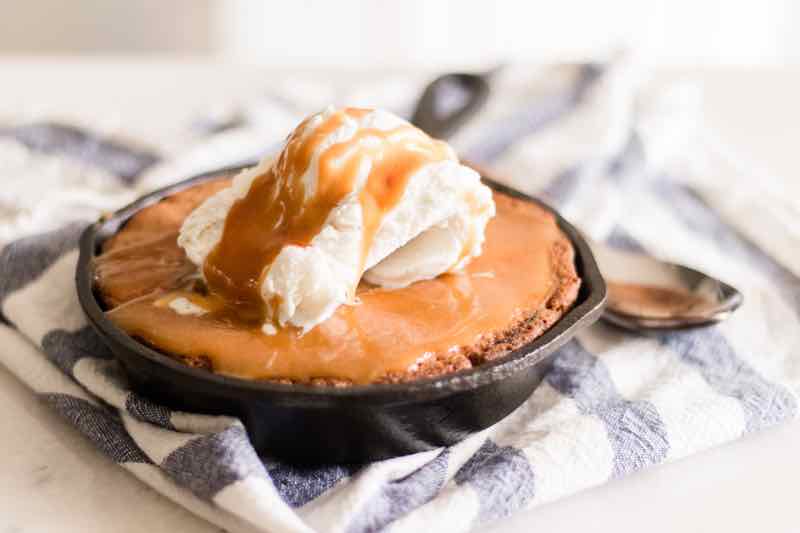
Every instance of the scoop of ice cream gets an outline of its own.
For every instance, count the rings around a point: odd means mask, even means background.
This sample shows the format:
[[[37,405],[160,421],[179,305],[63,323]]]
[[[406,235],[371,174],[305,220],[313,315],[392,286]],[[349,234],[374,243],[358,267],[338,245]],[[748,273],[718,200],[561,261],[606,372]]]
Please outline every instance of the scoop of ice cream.
[[[457,272],[481,252],[485,227],[495,211],[491,193],[474,170],[459,164],[452,149],[387,111],[330,108],[305,120],[289,137],[280,154],[236,176],[231,186],[212,196],[190,214],[182,226],[178,241],[190,260],[201,267],[210,289],[235,300],[258,299],[269,323],[280,327],[288,324],[307,330],[331,316],[337,307],[353,301],[356,288],[362,277],[368,282],[388,288],[398,288],[448,272]]]

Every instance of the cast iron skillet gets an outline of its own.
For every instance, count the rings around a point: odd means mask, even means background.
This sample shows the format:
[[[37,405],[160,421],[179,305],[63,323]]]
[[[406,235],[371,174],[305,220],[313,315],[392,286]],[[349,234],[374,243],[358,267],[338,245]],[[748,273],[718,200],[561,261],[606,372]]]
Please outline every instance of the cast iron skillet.
[[[606,296],[606,287],[588,246],[573,227],[555,212],[558,224],[575,247],[577,269],[583,283],[575,306],[539,338],[503,357],[476,368],[432,379],[423,379],[407,384],[380,384],[339,388],[273,384],[228,377],[189,367],[136,341],[106,318],[99,297],[93,290],[93,260],[103,242],[122,228],[137,211],[177,191],[207,180],[239,171],[244,166],[224,169],[195,177],[152,193],[89,226],[82,235],[76,277],[79,300],[91,323],[126,370],[134,390],[171,408],[187,411],[238,416],[243,421],[257,450],[292,462],[309,464],[372,461],[426,450],[452,444],[502,419],[529,397],[547,371],[556,350],[579,331],[599,318]],[[542,205],[539,201],[486,179],[486,184],[495,190]]]

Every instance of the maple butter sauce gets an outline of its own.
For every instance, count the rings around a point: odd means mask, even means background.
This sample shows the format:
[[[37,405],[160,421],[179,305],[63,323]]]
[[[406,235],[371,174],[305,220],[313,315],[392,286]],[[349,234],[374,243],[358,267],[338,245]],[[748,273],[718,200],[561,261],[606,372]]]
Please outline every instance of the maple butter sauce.
[[[552,215],[535,205],[495,192],[496,216],[488,223],[483,253],[468,264],[462,274],[446,274],[399,289],[382,289],[362,282],[356,292],[358,305],[341,305],[331,317],[305,333],[294,327],[278,328],[274,335],[265,335],[261,329],[264,311],[259,288],[266,270],[283,247],[289,244],[304,246],[319,232],[331,210],[352,190],[358,168],[367,161],[373,166],[359,195],[365,227],[362,263],[383,217],[399,201],[410,176],[424,164],[454,157],[451,148],[408,125],[391,130],[363,129],[347,142],[331,145],[318,156],[319,178],[310,200],[300,178],[311,164],[317,145],[346,119],[363,115],[365,110],[343,109],[309,132],[305,122],[288,138],[286,148],[268,171],[254,180],[247,195],[234,204],[226,219],[222,237],[203,265],[204,282],[175,240],[183,219],[206,198],[230,183],[229,178],[198,184],[142,210],[109,242],[95,262],[95,281],[109,306],[108,317],[124,331],[169,354],[207,360],[216,373],[251,379],[284,378],[303,382],[315,378],[341,378],[357,383],[370,383],[390,372],[404,372],[424,358],[475,344],[485,334],[507,330],[523,312],[529,314],[544,305],[556,286],[552,252],[555,243],[564,239]],[[179,300],[206,312],[178,314],[171,304]]]

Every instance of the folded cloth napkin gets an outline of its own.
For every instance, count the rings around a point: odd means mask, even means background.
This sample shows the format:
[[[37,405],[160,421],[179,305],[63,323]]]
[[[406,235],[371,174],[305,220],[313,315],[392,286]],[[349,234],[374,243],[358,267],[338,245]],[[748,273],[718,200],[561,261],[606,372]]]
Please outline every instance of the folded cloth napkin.
[[[0,128],[0,163],[5,178],[0,204],[0,239],[7,242],[0,252],[0,307],[5,325],[0,326],[0,360],[115,462],[166,496],[229,531],[466,531],[521,509],[533,507],[648,466],[676,459],[797,416],[800,390],[800,277],[800,251],[779,246],[796,241],[797,216],[762,217],[751,209],[737,214],[731,197],[721,199],[713,191],[754,191],[748,171],[710,173],[709,138],[687,111],[693,92],[644,89],[641,72],[625,58],[600,66],[562,67],[539,70],[509,67],[495,76],[492,103],[453,143],[468,157],[493,166],[511,185],[545,197],[591,236],[712,271],[744,291],[745,304],[728,322],[706,329],[644,337],[597,323],[563,348],[541,386],[518,410],[494,426],[454,446],[371,464],[303,468],[256,455],[239,420],[167,410],[130,390],[124,373],[82,315],[73,285],[77,238],[87,221],[151,188],[202,170],[255,156],[278,141],[300,115],[324,104],[287,84],[287,92],[199,122],[205,136],[184,153],[165,155],[74,128],[44,123]],[[377,82],[371,92],[359,87],[358,101],[408,110],[410,91],[387,91]],[[783,213],[797,212],[775,193],[773,207]],[[379,97],[403,92],[404,97],[387,103]],[[342,102],[352,101],[346,92],[331,92]],[[748,232],[749,223],[757,217],[758,232]]]

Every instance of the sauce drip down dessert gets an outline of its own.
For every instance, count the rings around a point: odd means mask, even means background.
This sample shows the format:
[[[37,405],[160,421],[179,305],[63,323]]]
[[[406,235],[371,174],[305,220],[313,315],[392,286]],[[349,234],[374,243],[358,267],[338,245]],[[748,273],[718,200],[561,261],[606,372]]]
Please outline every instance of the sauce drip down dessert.
[[[410,125],[402,125],[384,131],[376,128],[363,128],[346,142],[336,143],[323,152],[318,161],[318,177],[315,194],[307,202],[307,185],[301,178],[311,164],[315,149],[348,118],[363,118],[369,110],[349,108],[332,114],[318,127],[309,132],[308,120],[301,124],[289,138],[284,149],[273,164],[253,181],[246,197],[234,204],[227,215],[221,239],[206,259],[203,271],[210,288],[233,301],[260,302],[260,284],[263,271],[287,244],[307,246],[320,231],[331,213],[353,189],[361,166],[369,159],[372,164],[364,186],[359,195],[365,233],[361,248],[359,262],[363,265],[383,215],[398,203],[410,175],[426,163],[453,158],[451,150],[445,143],[431,139]]]

